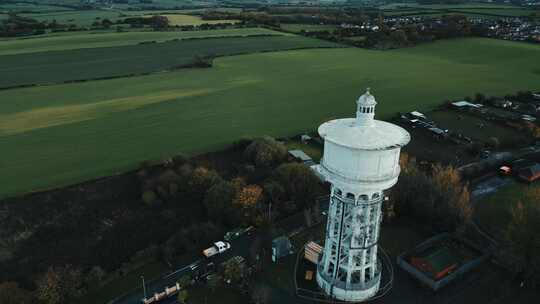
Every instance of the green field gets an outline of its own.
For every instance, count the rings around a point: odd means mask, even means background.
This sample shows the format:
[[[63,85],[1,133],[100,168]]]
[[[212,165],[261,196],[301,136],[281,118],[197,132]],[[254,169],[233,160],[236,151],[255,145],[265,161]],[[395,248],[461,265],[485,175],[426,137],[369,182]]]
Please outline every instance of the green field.
[[[505,231],[509,224],[512,218],[512,209],[518,201],[523,198],[523,195],[526,190],[531,187],[540,187],[539,185],[530,185],[522,183],[517,183],[506,187],[482,199],[476,204],[475,213],[475,218],[480,226],[492,234],[498,237],[504,236]]]
[[[265,35],[288,35],[283,33],[262,28],[242,28],[238,29],[209,30],[193,31],[181,31],[165,32],[157,31],[135,32],[123,32],[119,33],[115,32],[95,33],[91,34],[78,32],[52,36],[25,38],[21,38],[0,40],[0,55],[9,55],[40,52],[103,47],[113,47],[129,45],[134,45],[146,41],[151,41],[162,42],[173,39],[183,39],[240,36]]]
[[[63,11],[68,11],[72,10],[71,8],[59,6],[47,5],[46,4],[40,5],[33,4],[21,2],[22,3],[10,3],[0,4],[0,11],[21,12],[29,12],[29,11],[42,13],[40,12]]]
[[[11,55],[0,56],[0,75],[15,75],[11,77],[0,77],[0,88],[34,84],[44,84],[109,77],[115,77],[156,72],[173,69],[192,63],[196,56],[218,56],[269,51],[305,48],[328,47],[342,47],[337,44],[315,39],[292,35],[290,36],[281,36],[259,37],[260,36],[201,39],[132,45],[128,46],[94,48]]]
[[[143,160],[158,159],[181,153],[190,155],[220,148],[243,136],[275,135],[280,136],[291,135],[313,129],[326,119],[354,115],[355,100],[369,85],[378,99],[377,116],[387,118],[399,111],[430,108],[448,99],[458,99],[479,92],[494,96],[525,90],[538,90],[540,81],[540,46],[498,40],[470,38],[440,41],[415,47],[384,52],[352,48],[305,50],[263,53],[219,58],[211,69],[195,69],[138,77],[0,91],[0,149],[2,153],[0,160],[0,197],[32,190],[65,185],[134,168]]]
[[[335,25],[328,25],[308,24],[281,24],[280,27],[284,30],[291,32],[298,33],[302,31],[303,30],[307,32],[322,31],[332,31],[336,29],[338,27]]]
[[[83,26],[90,27],[95,21],[99,22],[106,18],[114,22],[120,19],[123,19],[130,16],[138,16],[142,14],[137,11],[130,12],[128,11],[104,10],[80,10],[76,11],[58,11],[54,12],[32,13],[26,13],[20,15],[35,19],[41,22],[45,21],[48,22],[55,20],[59,23],[68,25],[73,24],[79,26]]]

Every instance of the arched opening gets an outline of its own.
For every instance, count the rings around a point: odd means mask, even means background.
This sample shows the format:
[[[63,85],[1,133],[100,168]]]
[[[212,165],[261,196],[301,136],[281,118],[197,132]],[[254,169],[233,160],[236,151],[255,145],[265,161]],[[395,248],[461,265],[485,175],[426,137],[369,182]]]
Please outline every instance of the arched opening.
[[[354,198],[354,194],[350,193],[347,193],[346,196],[347,199],[351,199],[354,200],[355,196]]]

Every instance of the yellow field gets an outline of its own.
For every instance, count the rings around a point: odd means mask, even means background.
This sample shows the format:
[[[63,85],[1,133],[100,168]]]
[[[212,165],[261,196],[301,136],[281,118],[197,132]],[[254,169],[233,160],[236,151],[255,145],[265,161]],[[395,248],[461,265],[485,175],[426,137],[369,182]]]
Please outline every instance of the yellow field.
[[[211,24],[226,23],[238,23],[240,20],[203,20],[201,17],[193,15],[177,14],[162,14],[169,19],[170,25],[176,26],[191,25]]]

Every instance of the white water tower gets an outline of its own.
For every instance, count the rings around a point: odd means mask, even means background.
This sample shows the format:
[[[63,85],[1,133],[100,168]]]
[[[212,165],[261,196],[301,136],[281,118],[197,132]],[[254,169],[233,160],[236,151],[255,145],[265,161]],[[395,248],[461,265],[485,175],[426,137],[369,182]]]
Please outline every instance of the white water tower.
[[[384,195],[383,191],[390,188],[397,182],[400,171],[399,163],[400,149],[410,141],[410,134],[402,128],[390,123],[374,119],[376,102],[369,90],[357,100],[356,118],[348,118],[332,120],[321,125],[317,131],[325,141],[323,158],[319,167],[320,172],[331,185],[330,201],[323,254],[319,261],[316,278],[319,286],[332,298],[345,301],[365,301],[377,293],[381,279],[381,263],[377,256],[377,245],[381,219],[381,207]]]

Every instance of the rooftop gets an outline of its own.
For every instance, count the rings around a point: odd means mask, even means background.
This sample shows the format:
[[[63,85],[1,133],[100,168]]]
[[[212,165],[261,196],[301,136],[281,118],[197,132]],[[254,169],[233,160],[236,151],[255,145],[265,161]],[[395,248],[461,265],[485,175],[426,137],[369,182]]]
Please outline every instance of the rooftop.
[[[335,119],[322,124],[318,130],[319,134],[327,141],[343,146],[354,149],[365,150],[382,150],[405,146],[410,140],[410,136],[408,132],[399,126],[386,122],[374,119],[376,102],[374,97],[369,90],[357,100],[357,114],[356,118]]]

